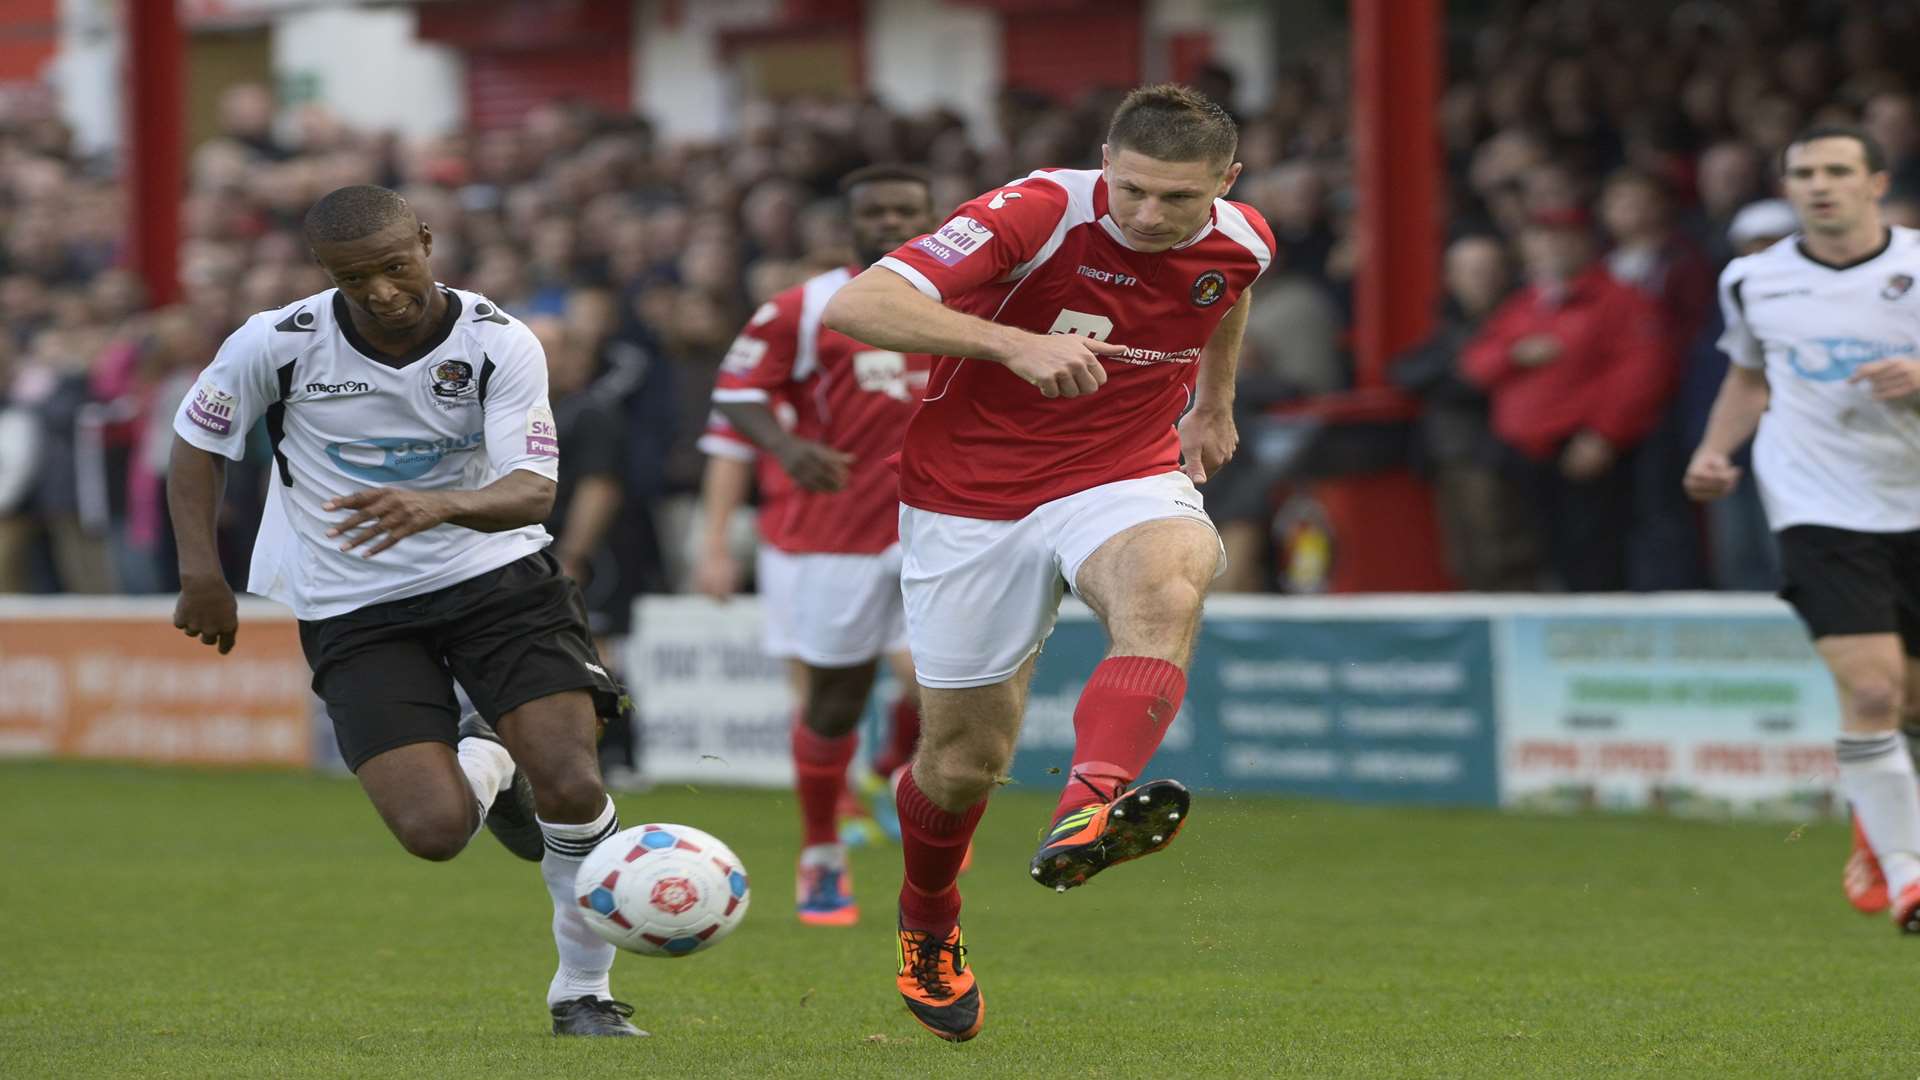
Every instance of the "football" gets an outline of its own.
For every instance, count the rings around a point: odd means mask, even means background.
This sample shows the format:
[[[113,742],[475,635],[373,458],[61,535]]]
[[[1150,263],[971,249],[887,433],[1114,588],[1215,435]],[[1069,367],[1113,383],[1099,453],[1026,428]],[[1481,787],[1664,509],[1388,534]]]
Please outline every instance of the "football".
[[[622,949],[649,956],[683,957],[713,946],[737,928],[749,905],[749,879],[740,861],[724,843],[700,830],[677,824],[651,823],[626,829],[603,841],[583,862],[576,878],[576,891],[585,921],[603,938]]]

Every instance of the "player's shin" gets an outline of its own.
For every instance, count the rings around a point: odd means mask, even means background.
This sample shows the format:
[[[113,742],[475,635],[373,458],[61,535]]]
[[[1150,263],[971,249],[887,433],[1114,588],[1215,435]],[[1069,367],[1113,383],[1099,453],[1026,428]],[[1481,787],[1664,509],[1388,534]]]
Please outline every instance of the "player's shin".
[[[919,737],[920,721],[918,710],[911,698],[903,697],[895,701],[890,711],[888,742],[872,763],[872,772],[883,777],[890,777],[894,771],[910,762]]]
[[[547,848],[541,862],[541,873],[554,904],[553,931],[559,963],[547,994],[549,1006],[584,996],[611,999],[610,972],[616,950],[585,923],[578,909],[574,883],[582,861],[602,841],[620,830],[614,803],[609,796],[601,813],[591,822],[574,824],[539,821]]]
[[[1843,735],[1837,740],[1836,755],[1842,789],[1851,804],[1886,877],[1891,894],[1898,896],[1908,884],[1920,879],[1920,786],[1916,785],[1914,766],[1898,733]]]
[[[908,770],[902,774],[895,794],[901,823],[905,878],[900,898],[901,922],[908,929],[924,930],[942,938],[958,920],[960,897],[956,882],[971,839],[986,806],[986,798],[957,814],[940,808],[927,797]]]
[[[496,799],[512,781],[515,765],[506,748],[499,743],[476,737],[467,737],[460,740],[457,750],[458,762],[472,790],[478,809],[475,830],[476,836]]]
[[[796,794],[803,824],[803,845],[808,848],[837,844],[837,810],[846,785],[846,772],[857,748],[858,738],[855,732],[836,737],[823,736],[809,728],[802,719],[796,718],[791,731],[791,745],[796,772]]]
[[[1181,668],[1167,661],[1145,656],[1112,656],[1099,663],[1081,695],[1074,714],[1075,746],[1071,767],[1053,819],[1082,807],[1110,801],[1135,780],[1158,748],[1185,695],[1186,677]]]

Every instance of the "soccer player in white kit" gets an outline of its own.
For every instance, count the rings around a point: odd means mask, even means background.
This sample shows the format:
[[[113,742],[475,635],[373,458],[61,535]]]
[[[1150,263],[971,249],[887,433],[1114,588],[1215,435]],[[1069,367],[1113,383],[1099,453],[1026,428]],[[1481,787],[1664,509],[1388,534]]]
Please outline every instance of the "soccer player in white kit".
[[[1770,528],[1778,536],[1784,580],[1781,596],[1796,609],[1835,680],[1843,715],[1836,753],[1842,791],[1853,807],[1856,846],[1842,881],[1849,899],[1862,912],[1888,911],[1901,931],[1920,934],[1920,787],[1901,729],[1920,709],[1920,476],[1920,232],[1884,224],[1878,204],[1890,183],[1884,153],[1858,129],[1823,125],[1800,134],[1784,151],[1784,186],[1802,231],[1726,266],[1718,289],[1727,327],[1719,343],[1732,362],[1683,481],[1689,495],[1704,502],[1730,493],[1740,476],[1729,457],[1752,436],[1753,462]]]
[[[620,826],[599,774],[595,744],[599,718],[618,715],[623,692],[598,661],[579,588],[561,573],[542,525],[554,498],[559,453],[542,350],[531,332],[484,297],[437,284],[428,265],[433,237],[400,196],[384,188],[354,185],[320,198],[306,218],[305,239],[336,287],[250,319],[228,338],[178,410],[167,486],[183,581],[174,624],[225,654],[236,642],[236,607],[213,540],[226,459],[240,459],[254,424],[264,418],[275,456],[270,490],[252,557],[248,589],[290,606],[344,758],[384,821],[407,852],[436,862],[459,854],[485,819],[517,855],[538,861],[551,898],[559,965],[546,993],[555,1035],[636,1036],[631,1006],[613,999],[608,981],[614,952],[579,916],[573,880],[583,857]],[[462,722],[453,680],[468,692],[479,715]]]
[[[1185,823],[1189,793],[1171,779],[1135,784],[1179,709],[1204,596],[1222,566],[1222,547],[1195,486],[1234,452],[1233,380],[1254,282],[1270,263],[1275,241],[1256,211],[1223,198],[1238,174],[1236,124],[1215,103],[1181,86],[1136,89],[1114,112],[1100,170],[1041,170],[972,199],[935,232],[897,250],[840,290],[826,306],[825,324],[878,348],[937,354],[926,398],[910,423],[901,457],[902,582],[911,651],[922,690],[922,736],[912,769],[896,789],[906,873],[900,896],[896,987],[914,1019],[939,1037],[962,1042],[981,1030],[984,1002],[959,929],[958,867],[992,789],[1013,755],[1035,657],[1068,587],[1088,603],[1109,633],[1109,654],[1093,671],[1074,712],[1075,749],[1059,804],[1028,870],[1039,884],[1064,891],[1109,866],[1163,849]]]

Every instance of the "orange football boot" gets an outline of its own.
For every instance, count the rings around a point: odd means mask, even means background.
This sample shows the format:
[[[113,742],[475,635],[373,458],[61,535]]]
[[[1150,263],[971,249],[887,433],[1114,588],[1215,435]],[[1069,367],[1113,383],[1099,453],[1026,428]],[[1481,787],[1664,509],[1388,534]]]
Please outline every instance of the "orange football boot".
[[[921,1025],[940,1038],[953,1042],[969,1041],[981,1031],[984,1013],[982,996],[967,960],[967,950],[958,924],[942,940],[935,940],[929,932],[899,927],[897,985],[908,1010]]]

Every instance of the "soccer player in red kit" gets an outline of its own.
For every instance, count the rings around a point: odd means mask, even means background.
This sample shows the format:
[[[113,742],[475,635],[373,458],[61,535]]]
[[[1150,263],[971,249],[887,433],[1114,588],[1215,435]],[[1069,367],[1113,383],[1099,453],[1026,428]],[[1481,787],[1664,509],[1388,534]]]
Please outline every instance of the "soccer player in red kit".
[[[1070,588],[1100,617],[1111,643],[1075,708],[1075,753],[1053,823],[1031,864],[1032,877],[1053,890],[1073,887],[1110,865],[1160,850],[1185,822],[1189,793],[1170,779],[1134,785],[1179,707],[1204,596],[1222,566],[1223,550],[1195,487],[1234,452],[1233,379],[1254,281],[1268,266],[1275,241],[1257,211],[1223,198],[1238,174],[1236,125],[1220,107],[1183,86],[1159,85],[1132,91],[1113,115],[1099,170],[1042,170],[975,198],[936,231],[898,249],[834,295],[824,323],[876,347],[937,354],[925,401],[910,423],[900,462],[902,575],[909,639],[922,694],[922,736],[912,769],[896,789],[907,875],[900,895],[898,988],[917,1021],[946,1040],[968,1040],[981,1029],[983,1000],[961,938],[956,870],[995,781],[1011,762],[1035,654],[1052,627],[1063,590]]]
[[[905,636],[900,579],[897,484],[888,460],[897,450],[926,381],[929,358],[872,347],[821,325],[821,313],[834,293],[874,260],[934,225],[929,186],[921,173],[883,164],[852,172],[842,180],[858,266],[836,268],[777,295],[755,312],[724,358],[712,400],[732,428],[775,459],[791,484],[759,561],[771,652],[796,658],[806,669],[804,701],[791,735],[804,839],[797,870],[797,912],[803,923],[850,926],[858,917],[845,850],[837,834],[836,816],[858,741],[856,730],[883,655],[898,650]],[[768,406],[775,395],[792,402],[797,417],[790,431]]]

